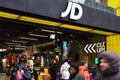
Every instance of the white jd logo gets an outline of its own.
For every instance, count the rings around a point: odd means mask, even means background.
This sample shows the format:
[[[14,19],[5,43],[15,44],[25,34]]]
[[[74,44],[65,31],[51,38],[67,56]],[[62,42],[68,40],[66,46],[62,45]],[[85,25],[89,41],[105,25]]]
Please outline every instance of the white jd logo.
[[[67,9],[63,12],[61,13],[61,17],[66,17],[70,12],[70,19],[77,20],[81,18],[83,13],[82,7],[78,4],[76,3],[74,3],[70,1],[69,3],[68,1],[68,4]],[[77,13],[76,15],[76,10],[78,10]]]

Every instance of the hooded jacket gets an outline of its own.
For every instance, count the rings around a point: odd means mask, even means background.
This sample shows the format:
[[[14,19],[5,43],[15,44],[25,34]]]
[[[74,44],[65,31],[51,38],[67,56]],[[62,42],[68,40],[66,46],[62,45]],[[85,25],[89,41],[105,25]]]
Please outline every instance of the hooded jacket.
[[[100,54],[99,55],[98,57],[100,62],[100,59],[104,59],[110,64],[110,68],[104,71],[101,71],[99,67],[98,69],[100,70],[100,73],[97,74],[95,78],[95,80],[120,80],[120,71],[119,73],[120,65],[120,59],[117,54],[118,53],[106,51]],[[99,66],[99,65],[98,64],[98,66]]]

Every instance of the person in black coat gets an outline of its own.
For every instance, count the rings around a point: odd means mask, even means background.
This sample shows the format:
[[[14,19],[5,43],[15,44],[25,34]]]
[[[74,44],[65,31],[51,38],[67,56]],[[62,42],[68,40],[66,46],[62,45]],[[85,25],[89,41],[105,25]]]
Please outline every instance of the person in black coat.
[[[118,55],[116,54],[118,53],[107,51],[100,53],[98,57],[99,59],[98,69],[100,70],[99,74],[98,72],[95,78],[95,80],[120,80],[120,71],[119,73],[120,65],[120,59]]]
[[[70,76],[69,80],[85,80],[85,77],[81,74],[79,72],[79,66],[76,64],[72,64],[69,69],[70,75]]]
[[[96,65],[93,65],[90,69],[89,73],[90,73],[93,75],[90,77],[94,78],[95,77],[97,72]]]
[[[56,75],[58,68],[58,63],[57,65],[56,60],[52,60],[52,62],[49,67],[49,73],[51,77],[51,79],[49,80],[56,80],[56,76],[58,75]]]

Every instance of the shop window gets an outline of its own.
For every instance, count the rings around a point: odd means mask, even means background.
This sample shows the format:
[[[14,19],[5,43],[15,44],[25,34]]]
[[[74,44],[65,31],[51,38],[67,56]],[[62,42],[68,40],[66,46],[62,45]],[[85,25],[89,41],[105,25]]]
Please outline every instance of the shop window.
[[[85,0],[70,0],[70,1],[83,4],[85,3]]]
[[[103,4],[107,5],[107,0],[95,0],[96,3]]]

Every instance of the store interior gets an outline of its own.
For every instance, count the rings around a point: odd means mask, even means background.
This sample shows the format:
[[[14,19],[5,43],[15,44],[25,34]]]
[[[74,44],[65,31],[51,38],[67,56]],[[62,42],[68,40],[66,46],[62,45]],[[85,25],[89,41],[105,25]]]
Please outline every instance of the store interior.
[[[16,55],[19,54],[21,54],[23,51],[27,51],[27,55],[30,56],[32,55],[37,56],[37,55],[40,56],[42,55],[44,61],[40,63],[44,66],[47,64],[44,64],[46,60],[46,58],[52,58],[59,57],[58,61],[59,60],[62,60],[64,55],[64,58],[68,57],[72,57],[74,61],[78,63],[79,65],[79,61],[84,59],[88,61],[93,64],[94,64],[94,58],[98,55],[94,53],[88,54],[85,53],[84,48],[86,44],[98,42],[104,42],[105,40],[105,36],[103,35],[79,31],[68,29],[51,26],[40,24],[31,23],[27,22],[20,21],[7,19],[0,19],[0,43],[1,55],[0,53],[1,63],[4,55],[5,56],[9,54],[9,51],[13,51]],[[66,51],[66,46],[67,48],[67,55],[64,54],[64,51]]]

